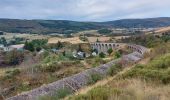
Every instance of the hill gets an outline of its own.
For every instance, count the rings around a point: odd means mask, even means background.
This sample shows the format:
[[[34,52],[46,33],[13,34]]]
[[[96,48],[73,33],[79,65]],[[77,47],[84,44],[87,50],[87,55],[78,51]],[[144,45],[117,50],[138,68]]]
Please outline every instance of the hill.
[[[168,17],[161,17],[159,18],[153,18],[139,19],[126,19],[113,21],[105,22],[102,24],[106,24],[113,27],[128,28],[134,27],[136,28],[140,27],[149,28],[162,27],[169,26],[170,24],[170,18]]]
[[[154,32],[158,33],[161,33],[170,32],[170,26],[168,27],[164,27],[159,29]]]
[[[0,30],[2,31],[18,33],[35,33],[44,34],[55,33],[68,34],[73,33],[84,30],[93,30],[103,28],[132,28],[136,27],[135,28],[139,27],[148,28],[163,27],[170,26],[170,18],[166,17],[161,17],[163,18],[157,18],[139,19],[125,19],[113,21],[103,22],[82,22],[63,20],[29,20],[11,19],[0,19]]]

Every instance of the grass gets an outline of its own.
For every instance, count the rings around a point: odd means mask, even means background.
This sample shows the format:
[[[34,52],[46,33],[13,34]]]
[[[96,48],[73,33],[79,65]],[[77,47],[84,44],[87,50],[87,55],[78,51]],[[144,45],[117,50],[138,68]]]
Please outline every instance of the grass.
[[[58,93],[57,91],[54,95],[50,96],[43,96],[38,99],[40,100],[59,100],[73,93],[71,92],[73,91],[68,90],[70,89],[64,88],[59,90],[58,89]]]
[[[109,68],[108,73],[111,77],[112,76],[116,74],[120,71],[122,70],[122,66],[120,64],[117,64],[113,65],[113,66]]]
[[[119,80],[114,80],[109,83],[105,86],[101,86],[94,88],[87,93],[86,94],[76,95],[69,98],[69,100],[169,100],[170,96],[170,88],[168,84],[168,86],[164,86],[160,84],[148,83],[145,82],[147,81],[143,81],[138,79],[122,80],[123,79]]]
[[[139,78],[144,79],[150,81],[150,80],[153,81],[160,82],[164,84],[169,84],[170,82],[170,54],[167,54],[156,58],[152,60],[151,61],[151,62],[146,65],[136,65],[136,67],[134,67],[134,68],[123,75],[123,78]]]
[[[90,76],[90,80],[89,80],[88,84],[93,84],[102,79],[102,76],[100,74],[96,73],[92,73]]]

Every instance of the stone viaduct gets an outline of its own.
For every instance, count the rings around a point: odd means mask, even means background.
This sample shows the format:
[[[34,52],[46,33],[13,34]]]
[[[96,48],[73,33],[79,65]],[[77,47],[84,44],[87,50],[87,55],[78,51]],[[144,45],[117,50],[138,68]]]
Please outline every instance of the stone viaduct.
[[[102,52],[107,53],[107,50],[111,48],[113,49],[117,49],[124,45],[123,43],[104,43],[97,42],[93,43],[90,43],[90,44],[92,48],[92,49],[96,49],[99,53]]]
[[[139,45],[132,44],[118,43],[104,43],[96,42],[94,43],[90,43],[90,44],[92,48],[93,49],[94,49],[98,50],[99,54],[101,52],[107,53],[107,50],[111,48],[115,50],[125,47],[127,47],[127,49],[131,49],[130,50],[139,52],[140,54],[144,54],[146,52],[147,48],[144,47]]]

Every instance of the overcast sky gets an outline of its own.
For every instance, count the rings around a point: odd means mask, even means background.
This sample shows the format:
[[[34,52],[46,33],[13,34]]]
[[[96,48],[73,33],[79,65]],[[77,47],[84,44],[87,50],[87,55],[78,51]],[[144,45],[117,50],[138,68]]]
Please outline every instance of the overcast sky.
[[[46,19],[65,20],[86,21],[107,21],[119,19],[130,18],[139,18],[160,17],[170,17],[170,0],[0,0],[0,18],[5,18],[26,19]]]

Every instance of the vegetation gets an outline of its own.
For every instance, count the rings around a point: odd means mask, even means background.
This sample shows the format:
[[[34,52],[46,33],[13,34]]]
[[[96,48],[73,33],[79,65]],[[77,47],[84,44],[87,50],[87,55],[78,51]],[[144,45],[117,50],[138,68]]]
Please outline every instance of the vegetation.
[[[71,91],[67,88],[64,88],[59,90],[58,89],[57,93],[51,96],[44,96],[39,98],[39,100],[58,100],[63,98],[71,94],[73,92]]]
[[[165,43],[169,41],[170,41],[170,36],[166,35],[168,36],[161,36],[163,37],[157,36],[155,36],[151,34],[147,35],[133,36],[128,38],[124,38],[120,41],[126,43],[133,43],[137,44],[150,48],[152,48],[159,45],[163,43]]]
[[[105,55],[102,51],[100,54],[99,52],[99,57],[104,58],[105,58]]]
[[[97,31],[99,32],[97,33],[104,34],[109,34],[113,31],[109,29],[101,29]]]
[[[3,44],[5,47],[7,44],[7,42],[5,38],[3,37],[1,38],[0,39],[0,44]]]
[[[91,79],[89,80],[88,84],[93,84],[102,79],[102,76],[100,74],[96,73],[92,73],[90,76]]]
[[[115,54],[115,58],[120,58],[122,56],[120,52],[118,51],[116,51]]]
[[[4,58],[4,64],[9,65],[17,65],[21,63],[24,59],[24,53],[16,50],[12,50],[14,51],[11,51],[7,53],[5,53]]]
[[[113,51],[112,47],[111,49],[110,47],[107,52],[110,56]]]
[[[40,49],[42,48],[47,44],[47,40],[41,39],[43,40],[34,40],[30,42],[26,41],[25,44],[24,49],[28,50],[32,52],[36,50],[38,51],[42,50]]]
[[[169,69],[170,65],[170,54],[165,55],[160,57],[158,57],[152,60],[149,64],[145,65],[136,65],[136,67],[135,67],[124,75],[124,77],[135,77],[138,78],[136,77],[140,78],[139,77],[143,79],[147,80],[151,81],[149,80],[160,82],[165,84],[169,84],[170,82],[170,73],[169,75],[170,71]]]
[[[1,25],[0,30],[7,32],[18,33],[30,33],[47,34],[54,33],[69,34],[74,33],[79,31],[88,30],[94,30],[104,28],[106,29],[112,27],[124,28],[141,27],[147,28],[154,27],[160,27],[169,26],[170,24],[170,18],[150,18],[148,19],[131,19],[121,20],[106,22],[80,22],[61,20],[27,20],[9,19],[0,19],[0,23]]]
[[[112,76],[116,74],[120,71],[122,70],[122,66],[120,64],[117,64],[113,65],[113,66],[109,68],[108,73],[111,77]]]
[[[69,100],[169,100],[170,96],[169,95],[170,90],[169,86],[163,86],[159,84],[149,83],[144,82],[146,81],[136,80],[138,79],[124,80],[120,79],[118,80],[114,80],[105,85],[106,86],[101,86],[94,88],[86,93],[70,97]]]

